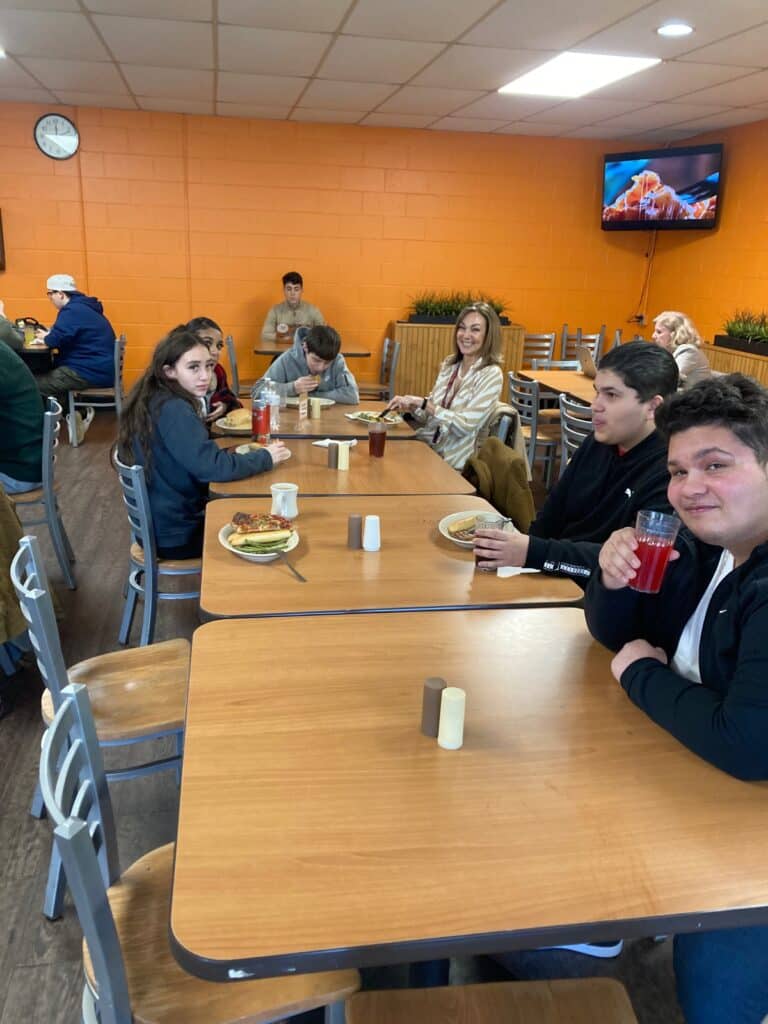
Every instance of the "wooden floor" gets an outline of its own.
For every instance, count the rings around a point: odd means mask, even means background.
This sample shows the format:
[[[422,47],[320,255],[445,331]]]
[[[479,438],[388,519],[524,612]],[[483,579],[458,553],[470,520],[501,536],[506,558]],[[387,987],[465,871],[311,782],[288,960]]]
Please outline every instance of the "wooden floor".
[[[35,784],[41,729],[39,713],[40,680],[34,668],[15,676],[16,709],[0,723],[0,1024],[77,1024],[82,986],[80,970],[80,931],[70,905],[61,921],[49,923],[42,917],[41,908],[50,844],[50,825],[29,817],[28,808]],[[65,658],[68,664],[116,648],[128,538],[127,524],[108,453],[115,425],[110,413],[99,413],[83,445],[76,450],[63,445],[57,467],[62,511],[77,557],[78,589],[72,593],[63,587],[44,527],[38,529],[49,569],[66,615],[61,625]],[[627,984],[640,1024],[682,1024],[683,1019],[675,1001],[670,942],[657,943],[650,939],[628,943],[621,958],[604,961],[559,951],[516,953],[504,958],[504,966],[488,957],[463,959],[452,963],[452,981],[509,978],[506,968],[516,977],[544,977],[604,974],[618,977]],[[154,776],[114,785],[112,791],[119,836],[121,864],[127,865],[146,851],[175,838],[177,792],[172,771]],[[160,608],[156,640],[191,635],[198,622],[192,602],[164,602]],[[406,970],[396,967],[365,972],[366,986],[392,986],[406,983]],[[108,757],[108,764],[118,764],[117,757]]]

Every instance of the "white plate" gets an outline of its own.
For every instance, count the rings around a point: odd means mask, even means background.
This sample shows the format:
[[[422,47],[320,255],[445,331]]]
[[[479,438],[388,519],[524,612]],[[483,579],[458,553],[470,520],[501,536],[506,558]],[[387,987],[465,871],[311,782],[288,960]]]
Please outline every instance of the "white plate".
[[[478,510],[469,510],[469,511],[453,513],[444,517],[438,524],[438,528],[441,535],[459,547],[466,549],[472,549],[474,545],[472,541],[467,541],[454,538],[448,531],[448,526],[456,522],[478,514]]]
[[[241,436],[248,436],[252,435],[252,430],[250,426],[243,428],[233,428],[225,425],[225,416],[213,422],[215,426],[224,433]]]
[[[387,413],[386,417],[379,420],[379,414],[373,411],[361,410],[353,413],[345,413],[346,418],[363,423],[380,422],[390,425],[395,425],[403,422],[402,416],[397,412]],[[372,416],[372,419],[367,418]]]
[[[254,442],[250,442],[250,443],[238,445],[235,449],[236,454],[248,454],[253,451],[264,450],[266,446],[262,445],[258,445],[257,447],[252,447],[258,443]]]
[[[274,552],[263,554],[258,554],[242,551],[232,547],[228,542],[228,537],[235,531],[231,524],[227,524],[219,530],[218,538],[221,545],[229,552],[246,560],[259,563],[271,561],[279,557],[282,552]],[[289,538],[283,551],[288,553],[295,548],[299,542],[299,535],[295,529]]]
[[[335,400],[318,396],[316,400],[320,402],[321,408],[329,407],[335,404]],[[299,400],[298,396],[291,396],[286,399],[286,405],[296,407],[299,405]],[[308,398],[311,399],[313,395],[309,394]]]

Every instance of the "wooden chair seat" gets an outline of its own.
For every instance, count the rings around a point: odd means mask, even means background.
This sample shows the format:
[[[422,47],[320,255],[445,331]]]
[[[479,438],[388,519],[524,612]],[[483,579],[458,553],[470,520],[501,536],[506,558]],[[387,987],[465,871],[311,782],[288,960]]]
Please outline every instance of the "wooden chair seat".
[[[14,504],[19,505],[38,503],[44,501],[45,496],[43,487],[41,487],[29,491],[13,494],[12,497]],[[54,482],[53,487],[54,494],[60,492],[60,486],[58,482]]]
[[[541,407],[539,410],[538,418],[540,424],[559,423],[560,417],[560,411],[558,407],[549,408]]]
[[[125,966],[134,1024],[223,1024],[230,1021],[239,1024],[258,1024],[343,1000],[359,988],[359,976],[356,970],[315,973],[231,984],[218,984],[196,978],[182,970],[172,955],[168,939],[169,906],[173,865],[174,844],[168,844],[149,853],[129,867],[107,893],[118,933]],[[85,941],[83,947],[84,968],[89,985],[97,992],[92,964]]]
[[[68,668],[68,682],[87,686],[100,742],[132,739],[151,734],[183,728],[190,658],[190,642],[185,639],[176,639],[148,646],[117,651],[94,657]],[[42,716],[47,725],[56,713],[50,692],[46,688],[41,699]]]
[[[196,570],[200,571],[202,567],[202,558],[197,558],[178,560],[165,559],[159,558],[158,565],[169,571],[178,570],[186,570],[190,572]],[[132,543],[130,549],[130,554],[132,559],[139,564],[144,564],[144,550],[138,543]]]
[[[532,982],[505,982],[407,990],[372,991],[355,994],[347,1003],[346,1024],[628,1024],[638,1024],[624,986],[612,978],[586,978]]]
[[[561,434],[560,426],[559,422],[548,424],[539,424],[537,431],[537,443],[559,443]],[[522,423],[521,428],[524,438],[529,439],[531,435],[530,426]]]

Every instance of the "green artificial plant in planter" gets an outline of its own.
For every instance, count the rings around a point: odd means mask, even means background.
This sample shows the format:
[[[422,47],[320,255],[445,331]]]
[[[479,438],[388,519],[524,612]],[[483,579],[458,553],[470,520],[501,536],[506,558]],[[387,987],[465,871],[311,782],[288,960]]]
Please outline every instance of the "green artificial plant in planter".
[[[768,356],[768,315],[765,311],[755,312],[748,310],[737,310],[724,322],[723,327],[725,334],[717,334],[714,339],[714,345],[751,353]]]
[[[453,324],[463,308],[474,303],[482,301],[491,306],[499,316],[502,324],[509,324],[508,318],[503,316],[504,302],[481,292],[457,291],[450,292],[424,291],[412,297],[408,323],[434,323]]]

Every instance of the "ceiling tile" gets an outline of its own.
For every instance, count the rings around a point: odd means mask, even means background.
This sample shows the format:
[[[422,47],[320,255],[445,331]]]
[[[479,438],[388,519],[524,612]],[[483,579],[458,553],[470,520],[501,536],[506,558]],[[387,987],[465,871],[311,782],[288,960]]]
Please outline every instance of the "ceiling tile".
[[[209,71],[162,67],[154,67],[125,64],[123,70],[132,91],[137,95],[171,98],[208,100],[213,95],[213,72]]]
[[[102,92],[114,94],[127,94],[127,89],[114,63],[64,60],[49,58],[22,58],[21,64],[45,86],[58,91],[63,89],[72,90]]]
[[[219,27],[219,67],[223,70],[277,74],[312,75],[332,37],[325,34],[239,27],[223,25]]]
[[[263,28],[293,30],[298,27],[305,32],[333,32],[337,30],[352,1],[347,0],[292,0],[290,4],[282,0],[219,0],[218,13],[220,23]]]
[[[199,21],[212,21],[212,0],[84,0],[84,6],[93,13],[164,19]]]
[[[535,124],[531,122],[524,122],[523,121],[510,124],[497,130],[496,134],[550,136],[554,137],[564,132],[569,130],[572,126],[565,124],[560,125],[552,124]]]
[[[9,59],[0,60],[0,87],[18,87],[40,88],[38,82],[21,66],[14,61]]]
[[[9,53],[15,56],[45,56],[54,55],[58,58],[70,58],[82,60],[109,60],[109,54],[83,14],[21,10],[0,10],[0,45]]]
[[[717,130],[765,119],[766,113],[756,108],[738,108],[696,119],[692,119],[679,127],[687,129],[689,134],[693,134],[713,130]]]
[[[481,97],[481,93],[477,91],[454,89],[444,89],[410,86],[404,86],[393,97],[381,105],[381,111],[386,112],[446,115]]]
[[[548,97],[532,97],[502,94],[495,92],[460,109],[461,116],[473,116],[483,118],[502,118],[506,121],[522,119],[533,113],[557,105],[561,105],[562,101]]]
[[[707,64],[684,63],[676,61],[667,61],[633,75],[626,79],[598,90],[594,95],[612,99],[635,99],[647,102],[668,101],[702,88],[730,80],[745,73],[741,70],[730,67]]]
[[[290,120],[298,121],[326,123],[355,123],[365,116],[366,111],[326,110],[299,107],[295,109],[291,115]]]
[[[56,94],[62,103],[74,106],[101,107],[115,109],[137,109],[137,104],[129,94],[121,95],[101,91],[95,92],[75,90],[56,90]]]
[[[163,111],[206,115],[214,113],[214,105],[212,101],[194,100],[188,99],[149,97],[138,96],[137,100],[141,109],[153,111]]]
[[[300,106],[318,109],[330,109],[360,111],[362,109],[366,111],[379,104],[393,92],[393,86],[375,83],[356,83],[313,80],[300,100]]]
[[[496,89],[554,56],[555,52],[537,52],[461,45],[452,46],[414,80],[413,84],[451,88]]]
[[[495,47],[505,43],[521,48],[552,50],[568,49],[586,37],[644,6],[641,0],[616,0],[610,3],[605,0],[581,0],[577,7],[571,0],[539,0],[535,3],[522,3],[518,0],[506,0],[463,38],[462,42]]]
[[[724,108],[712,107],[707,109],[689,104],[667,103],[660,103],[621,115],[621,117],[606,119],[598,123],[612,128],[623,129],[623,128],[649,131],[654,129],[685,122],[694,118],[722,112]]]
[[[12,87],[0,87],[0,101],[15,102],[42,103],[55,103],[56,101],[52,94],[46,90],[38,88]]]
[[[338,80],[383,82],[400,84],[411,78],[443,49],[442,44],[419,42],[401,41],[394,45],[391,40],[341,36],[335,41],[317,73],[320,77]]]
[[[619,138],[622,134],[614,130],[609,130],[599,125],[592,125],[566,131],[561,133],[562,137],[569,138],[604,139],[608,141]]]
[[[502,120],[494,120],[464,117],[445,117],[430,125],[430,129],[465,132],[490,132],[502,127],[509,122]]]
[[[380,113],[376,112],[368,115],[361,123],[366,126],[386,127],[424,128],[434,120],[434,115],[399,114],[385,113]]]
[[[648,145],[652,144],[682,142],[691,137],[692,133],[689,129],[668,127],[640,134],[632,133],[633,144],[636,140],[639,145]]]
[[[374,37],[441,42],[451,41],[457,38],[495,5],[496,0],[440,0],[440,4],[416,3],[411,0],[387,0],[386,4],[378,0],[359,0],[344,27],[344,33]]]
[[[688,61],[736,66],[739,67],[765,67],[768,63],[768,22],[744,32],[740,32],[720,41],[694,50],[684,55],[681,60]]]
[[[164,67],[213,68],[213,30],[210,24],[154,19],[99,15],[95,15],[94,20],[115,57],[119,61],[137,65]]]
[[[25,10],[63,11],[76,12],[80,12],[81,9],[78,0],[0,0],[0,10],[13,9],[19,8],[22,4]]]
[[[261,119],[273,119],[282,120],[286,119],[292,106],[264,106],[252,103],[240,103],[218,102],[216,106],[216,113],[223,116],[238,117],[247,117]]]
[[[768,71],[761,71],[717,87],[701,90],[685,97],[687,103],[712,103],[724,106],[744,106],[768,102]]]
[[[309,79],[296,77],[240,74],[220,72],[218,76],[218,92],[217,99],[224,102],[257,104],[263,106],[280,106],[290,110],[308,83]]]
[[[640,102],[622,102],[589,97],[567,101],[546,110],[529,115],[526,120],[543,123],[554,123],[584,126],[613,117],[618,117],[644,105]]]

